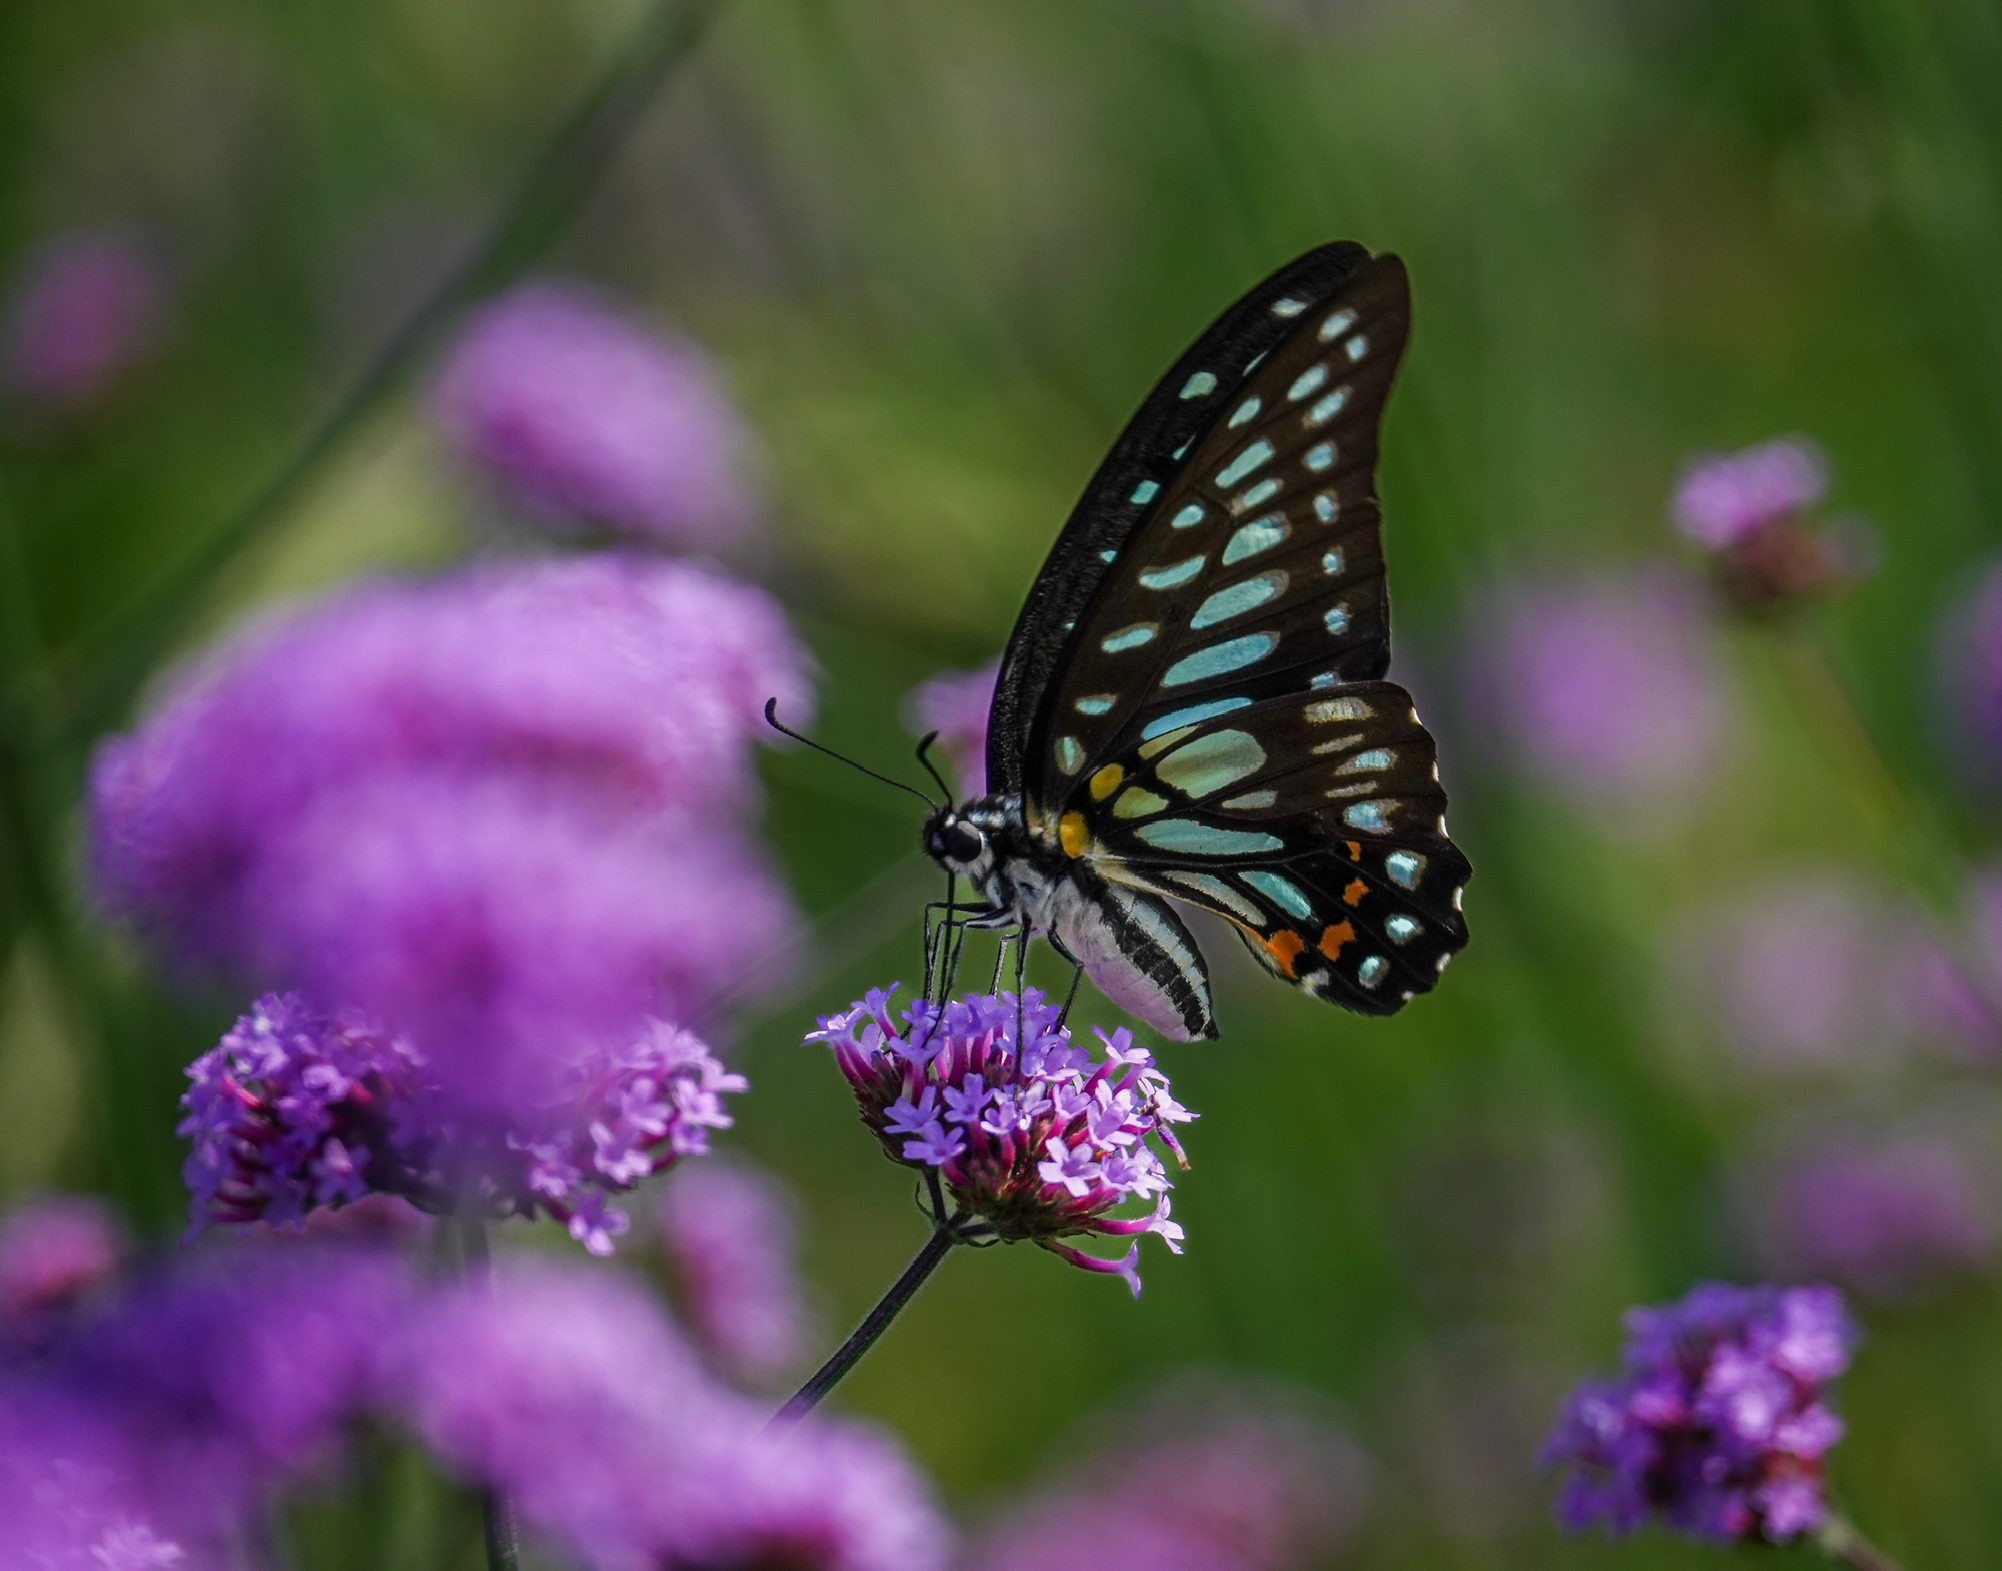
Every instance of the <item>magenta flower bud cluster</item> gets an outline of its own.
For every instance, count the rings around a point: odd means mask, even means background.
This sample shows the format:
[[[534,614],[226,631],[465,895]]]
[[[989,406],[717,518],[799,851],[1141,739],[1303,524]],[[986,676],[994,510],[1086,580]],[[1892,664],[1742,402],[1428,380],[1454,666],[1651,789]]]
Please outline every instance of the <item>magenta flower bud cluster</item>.
[[[565,1097],[532,1127],[499,1140],[454,1129],[426,1064],[406,1043],[360,1019],[322,1016],[294,995],[270,995],[190,1069],[180,1133],[193,1143],[184,1168],[195,1229],[214,1223],[297,1224],[317,1209],[355,1203],[370,1193],[398,1195],[436,1213],[461,1207],[470,1199],[494,1214],[554,1216],[592,1253],[608,1254],[629,1220],[607,1200],[688,1155],[706,1151],[708,1130],[730,1126],[722,1096],[748,1087],[743,1077],[727,1072],[694,1035],[656,1021],[638,1042],[617,1053],[592,1052],[572,1067]]]
[[[895,1161],[934,1174],[958,1207],[1007,1241],[1032,1240],[1083,1269],[1120,1274],[1138,1295],[1138,1244],[1114,1262],[1056,1242],[1086,1234],[1123,1237],[1152,1232],[1179,1254],[1183,1230],[1170,1219],[1167,1169],[1147,1141],[1154,1138],[1184,1169],[1188,1164],[1171,1126],[1195,1117],[1173,1099],[1166,1077],[1127,1029],[1098,1034],[1105,1058],[1074,1042],[1057,1008],[1035,989],[950,1000],[942,1010],[923,999],[893,1018],[888,997],[893,989],[872,991],[846,1013],[824,1018],[806,1040],[828,1044],[855,1093],[865,1122]],[[1113,1217],[1112,1209],[1128,1201],[1150,1201],[1153,1209],[1143,1216]]]
[[[1654,1521],[1708,1540],[1787,1542],[1820,1526],[1828,1516],[1822,1461],[1844,1430],[1824,1401],[1826,1385],[1846,1369],[1855,1337],[1839,1294],[1827,1286],[1789,1289],[1703,1284],[1677,1303],[1629,1312],[1624,1376],[1585,1382],[1570,1396],[1544,1452],[1545,1462],[1569,1468],[1558,1514],[1574,1530],[1600,1523],[1617,1535]]]

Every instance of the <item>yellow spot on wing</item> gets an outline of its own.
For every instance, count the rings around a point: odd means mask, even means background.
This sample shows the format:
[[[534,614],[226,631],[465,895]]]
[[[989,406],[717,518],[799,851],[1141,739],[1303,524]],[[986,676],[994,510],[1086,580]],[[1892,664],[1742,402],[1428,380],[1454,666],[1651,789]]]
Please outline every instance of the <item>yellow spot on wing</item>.
[[[1123,765],[1112,763],[1102,768],[1092,776],[1089,783],[1090,793],[1094,801],[1103,801],[1117,789],[1124,779]]]
[[[1063,815],[1059,821],[1059,840],[1066,855],[1075,858],[1082,856],[1088,843],[1088,832],[1084,815],[1079,812],[1071,812]]]

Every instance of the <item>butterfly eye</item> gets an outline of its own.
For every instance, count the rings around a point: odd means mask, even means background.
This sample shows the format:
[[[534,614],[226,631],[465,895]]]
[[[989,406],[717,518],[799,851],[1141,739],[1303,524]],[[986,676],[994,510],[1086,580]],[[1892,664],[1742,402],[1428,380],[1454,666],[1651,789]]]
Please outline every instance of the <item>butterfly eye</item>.
[[[953,820],[937,825],[928,834],[926,849],[933,858],[939,861],[966,864],[976,862],[983,852],[985,843],[980,832],[962,821]]]

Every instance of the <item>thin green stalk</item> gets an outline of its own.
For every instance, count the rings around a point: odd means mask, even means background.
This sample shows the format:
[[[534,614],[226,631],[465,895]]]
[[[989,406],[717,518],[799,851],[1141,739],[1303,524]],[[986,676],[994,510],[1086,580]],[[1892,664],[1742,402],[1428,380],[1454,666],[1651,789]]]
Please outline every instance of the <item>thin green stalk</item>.
[[[289,458],[226,524],[112,616],[87,645],[94,651],[75,683],[70,732],[86,737],[114,722],[138,685],[200,615],[206,595],[234,559],[298,504],[333,456],[343,450],[380,406],[406,384],[423,360],[467,307],[514,280],[568,222],[654,96],[693,53],[724,0],[661,0],[634,38],[595,82],[535,158],[472,250],[410,315]]]
[[[489,1571],[521,1571],[520,1528],[510,1502],[500,1490],[491,1487],[481,1492],[483,1534]],[[467,1210],[458,1219],[461,1242],[461,1263],[465,1279],[491,1290],[493,1283],[492,1261],[485,1219],[477,1211]]]
[[[1898,1563],[1863,1537],[1846,1518],[1832,1514],[1813,1535],[1814,1541],[1831,1559],[1853,1571],[1902,1571]]]
[[[814,1375],[782,1406],[771,1421],[772,1428],[788,1427],[808,1414],[856,1366],[961,1239],[950,1222],[940,1222],[916,1256],[849,1337]]]

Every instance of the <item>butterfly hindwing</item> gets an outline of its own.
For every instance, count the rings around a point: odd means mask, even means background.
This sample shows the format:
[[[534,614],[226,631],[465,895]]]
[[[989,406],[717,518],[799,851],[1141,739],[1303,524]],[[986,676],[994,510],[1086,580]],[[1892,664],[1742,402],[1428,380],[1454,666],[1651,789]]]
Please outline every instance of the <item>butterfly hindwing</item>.
[[[1389,682],[1365,682],[1273,699],[1141,740],[1134,729],[1128,761],[1102,764],[1064,802],[1057,835],[1065,850],[1107,877],[1207,908],[1235,924],[1261,960],[1284,979],[1365,1012],[1388,1013],[1431,985],[1467,937],[1458,902],[1471,868],[1445,834],[1435,749],[1403,689]]]

